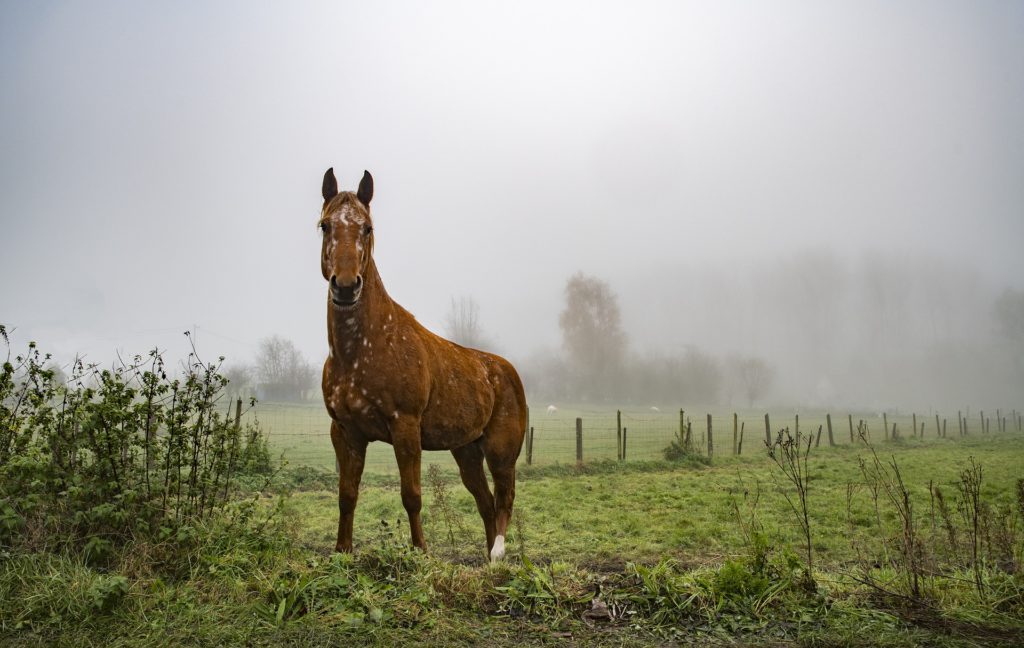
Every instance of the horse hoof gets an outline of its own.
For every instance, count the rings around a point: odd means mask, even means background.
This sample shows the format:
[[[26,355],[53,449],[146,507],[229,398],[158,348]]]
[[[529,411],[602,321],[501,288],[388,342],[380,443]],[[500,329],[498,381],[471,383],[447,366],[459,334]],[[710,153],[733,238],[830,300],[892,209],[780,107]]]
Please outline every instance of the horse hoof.
[[[498,535],[491,550],[490,555],[491,562],[495,563],[501,560],[505,554],[505,547],[504,538],[502,535]]]

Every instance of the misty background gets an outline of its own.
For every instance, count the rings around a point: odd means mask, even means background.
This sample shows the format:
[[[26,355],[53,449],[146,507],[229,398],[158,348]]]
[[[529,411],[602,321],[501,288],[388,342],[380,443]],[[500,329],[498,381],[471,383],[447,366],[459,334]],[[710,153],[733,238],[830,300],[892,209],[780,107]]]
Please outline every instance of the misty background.
[[[271,339],[287,341],[314,368],[326,357],[326,287],[319,270],[320,180],[332,165],[343,189],[354,190],[364,168],[374,175],[375,258],[389,293],[431,329],[442,333],[463,304],[472,303],[486,345],[515,361],[534,400],[616,400],[667,405],[698,402],[895,407],[1020,405],[1024,376],[1024,4],[1011,2],[687,3],[224,3],[0,3],[0,321],[68,363],[79,352],[97,363],[157,346],[183,358],[189,329],[206,356],[226,355],[230,366],[252,365]],[[568,283],[577,272],[604,285],[619,313],[620,344],[605,383],[584,384],[563,325]],[[751,399],[741,377],[753,358],[770,368],[770,387]]]

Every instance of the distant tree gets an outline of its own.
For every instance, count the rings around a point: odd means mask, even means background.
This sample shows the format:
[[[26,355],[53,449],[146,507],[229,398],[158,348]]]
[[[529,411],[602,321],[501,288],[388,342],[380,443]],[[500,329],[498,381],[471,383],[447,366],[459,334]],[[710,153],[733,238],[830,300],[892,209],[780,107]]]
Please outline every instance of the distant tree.
[[[445,320],[445,328],[446,336],[451,340],[463,346],[478,349],[489,346],[483,335],[479,317],[479,306],[475,299],[463,296],[456,300],[452,297],[449,311]]]
[[[620,313],[616,296],[607,283],[597,278],[578,273],[568,280],[565,290],[566,304],[559,318],[564,348],[570,369],[583,397],[608,398],[614,394],[621,373],[627,342],[627,338],[621,327]]]
[[[1024,292],[1007,289],[996,300],[993,307],[994,315],[1000,334],[1009,346],[1006,354],[1018,376],[1024,376]]]
[[[59,385],[66,385],[69,379],[69,377],[62,367],[54,362],[50,364],[45,368],[53,373],[53,383]]]
[[[570,381],[570,376],[564,359],[555,349],[538,349],[528,356],[519,360],[516,365],[523,383],[527,390],[528,400],[544,400],[550,403],[562,402],[573,395],[567,391]]]
[[[1009,341],[1018,344],[1024,343],[1024,292],[1006,289],[994,303],[993,310],[998,328],[1000,334]]]
[[[750,356],[738,358],[736,365],[737,376],[746,396],[748,403],[748,407],[753,407],[754,403],[763,396],[773,385],[775,377],[775,370],[768,362],[759,357]]]
[[[255,385],[254,379],[256,374],[256,370],[253,366],[245,364],[234,364],[229,366],[222,372],[224,377],[228,379],[228,384],[226,387],[226,393],[233,397],[246,397],[252,395]]]
[[[289,401],[302,400],[305,392],[314,385],[315,370],[305,359],[301,353],[290,340],[275,335],[261,340],[256,360],[256,373],[262,395],[267,400],[284,400]]]

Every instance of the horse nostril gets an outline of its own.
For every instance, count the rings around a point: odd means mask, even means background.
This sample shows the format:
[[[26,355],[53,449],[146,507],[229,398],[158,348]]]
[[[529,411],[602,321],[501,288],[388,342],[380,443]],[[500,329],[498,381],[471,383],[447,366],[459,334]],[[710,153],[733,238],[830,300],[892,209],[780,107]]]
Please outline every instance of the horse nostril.
[[[330,279],[330,285],[333,290],[343,290],[355,292],[361,289],[362,283],[363,281],[361,275],[357,275],[354,281],[348,284],[338,281],[338,280],[336,275],[332,275]]]

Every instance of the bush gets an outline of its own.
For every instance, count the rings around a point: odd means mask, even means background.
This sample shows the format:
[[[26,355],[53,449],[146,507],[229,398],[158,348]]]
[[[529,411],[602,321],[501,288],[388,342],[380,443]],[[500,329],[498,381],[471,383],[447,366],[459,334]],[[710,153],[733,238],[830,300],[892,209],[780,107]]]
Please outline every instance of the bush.
[[[190,531],[222,509],[234,496],[238,477],[244,473],[268,474],[271,466],[265,437],[256,426],[236,427],[223,394],[227,380],[219,373],[220,363],[203,363],[193,351],[178,377],[168,377],[162,355],[156,350],[108,370],[77,361],[65,383],[46,364],[51,360],[30,343],[27,352],[11,360],[6,330],[0,325],[0,335],[9,353],[0,373],[0,546],[37,550],[71,549],[91,563],[103,563],[128,541],[185,541]]]
[[[684,436],[682,430],[676,432],[673,439],[666,447],[662,449],[662,454],[667,461],[674,462],[683,462],[710,465],[710,460],[705,456],[694,446],[692,438],[690,436],[690,427],[688,421],[687,432]]]

